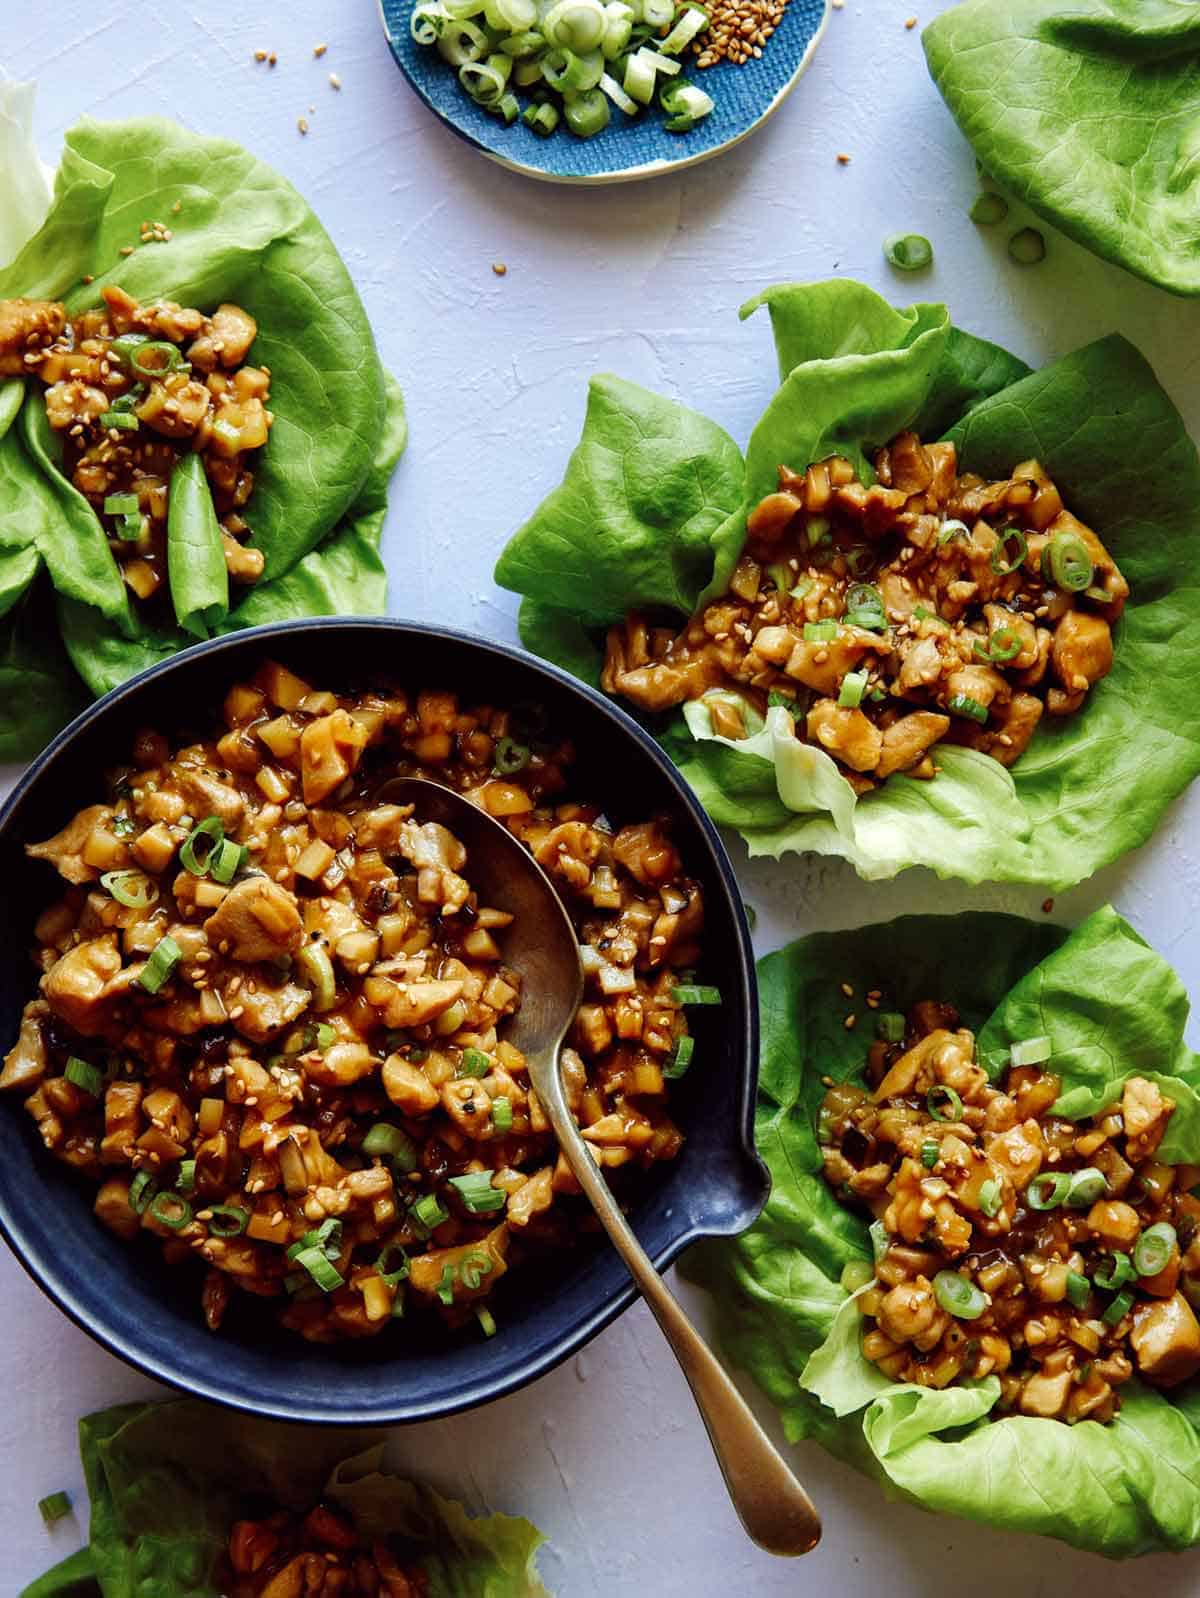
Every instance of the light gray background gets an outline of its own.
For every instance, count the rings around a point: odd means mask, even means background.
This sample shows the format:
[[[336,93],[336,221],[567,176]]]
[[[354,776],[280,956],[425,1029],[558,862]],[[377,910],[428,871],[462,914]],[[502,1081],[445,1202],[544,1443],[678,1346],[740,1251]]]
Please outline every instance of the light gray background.
[[[941,7],[928,0],[851,0],[834,13],[810,71],[771,124],[732,153],[681,175],[602,191],[548,187],[500,171],[441,128],[408,90],[389,60],[372,0],[13,0],[0,0],[0,57],[11,76],[39,80],[38,141],[51,162],[71,121],[159,112],[240,140],[291,178],[317,210],[348,262],[370,313],[384,358],[405,387],[413,436],[394,483],[386,539],[393,611],[513,639],[515,600],[490,582],[501,542],[559,477],[582,420],[587,374],[609,368],[694,404],[744,442],[774,385],[767,318],[738,325],[737,304],[772,281],[854,275],[899,301],[945,299],[960,325],[1003,343],[1034,364],[1118,328],[1140,345],[1199,434],[1195,387],[1200,311],[1105,265],[1048,231],[1049,259],[1021,270],[1005,257],[1006,230],[976,231],[965,215],[977,188],[974,162],[926,75],[918,34],[903,25],[918,4],[922,25]],[[1113,1598],[1151,1587],[1164,1598],[1200,1591],[1200,1553],[1116,1567],[1044,1540],[1000,1534],[882,1502],[877,1489],[807,1445],[792,1456],[826,1517],[822,1547],[798,1565],[775,1561],[748,1546],[728,1505],[683,1382],[640,1306],[567,1365],[527,1391],[474,1414],[400,1433],[396,1458],[471,1504],[527,1513],[551,1538],[541,1567],[562,1598],[739,1598],[746,1594],[972,1594],[972,1598],[1082,1591]],[[34,1507],[39,1496],[63,1486],[82,1493],[73,1429],[79,1413],[153,1389],[66,1322],[0,1249],[0,1593],[9,1594],[78,1542],[74,1518],[47,1534]],[[890,884],[861,885],[840,861],[744,867],[762,952],[804,931],[884,919],[907,910],[993,907],[1040,915],[1040,891],[963,888],[915,871]],[[1111,898],[1196,987],[1200,964],[1191,935],[1200,898],[1199,794],[1169,813],[1151,845],[1056,903],[1053,915],[1069,922]],[[879,247],[895,229],[924,231],[936,247],[934,270],[913,279],[889,271]],[[279,52],[275,69],[253,63],[255,47]]]

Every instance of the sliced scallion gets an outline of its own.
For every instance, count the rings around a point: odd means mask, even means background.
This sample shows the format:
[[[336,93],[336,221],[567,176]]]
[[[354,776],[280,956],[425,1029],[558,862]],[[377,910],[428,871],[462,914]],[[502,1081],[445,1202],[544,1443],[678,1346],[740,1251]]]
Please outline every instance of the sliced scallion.
[[[449,1177],[449,1185],[455,1188],[465,1208],[472,1214],[483,1214],[503,1209],[507,1199],[503,1191],[492,1186],[490,1170]]]
[[[190,874],[202,878],[208,874],[214,852],[224,840],[224,824],[218,816],[210,815],[194,827],[180,849],[180,862]]]
[[[192,1206],[180,1195],[164,1190],[159,1190],[149,1202],[148,1213],[151,1218],[173,1231],[179,1231],[189,1224],[193,1217]]]
[[[1094,1271],[1094,1282],[1097,1287],[1106,1291],[1118,1290],[1127,1283],[1135,1280],[1137,1273],[1129,1256],[1123,1252],[1116,1251]]]
[[[1126,1291],[1122,1291],[1113,1299],[1103,1312],[1102,1317],[1104,1324],[1110,1327],[1117,1325],[1132,1308],[1134,1300],[1133,1295]]]
[[[946,1122],[960,1122],[963,1115],[963,1102],[958,1093],[952,1088],[943,1084],[936,1084],[926,1094],[926,1104],[928,1112],[933,1119]]]
[[[805,622],[803,630],[803,634],[805,642],[832,642],[838,637],[838,623],[831,619],[827,619],[814,622]]]
[[[936,1300],[942,1309],[958,1319],[971,1320],[977,1319],[987,1308],[990,1302],[989,1297],[973,1282],[953,1270],[942,1270],[934,1276],[932,1284]]]
[[[71,1501],[69,1495],[64,1491],[58,1491],[38,1501],[38,1510],[45,1524],[49,1526],[66,1517],[71,1512]]]
[[[511,1131],[513,1124],[513,1111],[511,1101],[506,1097],[501,1095],[492,1100],[491,1114],[494,1129],[501,1135],[505,1135]]]
[[[487,1076],[492,1067],[492,1061],[486,1053],[476,1048],[471,1047],[464,1049],[457,1074],[461,1077],[481,1078]]]
[[[1108,1188],[1107,1180],[1103,1172],[1095,1167],[1088,1167],[1071,1173],[1068,1179],[1068,1186],[1065,1202],[1073,1208],[1087,1208],[1106,1195]]]
[[[1167,1266],[1178,1243],[1176,1229],[1167,1222],[1159,1222],[1149,1227],[1140,1235],[1133,1250],[1132,1263],[1138,1275],[1144,1277],[1156,1276]]]
[[[105,1081],[103,1072],[90,1063],[76,1056],[70,1056],[67,1061],[64,1071],[65,1078],[74,1085],[93,1097],[98,1098],[103,1094]]]
[[[1013,1044],[1010,1051],[1010,1062],[1015,1067],[1026,1067],[1039,1065],[1049,1061],[1052,1055],[1052,1039],[1047,1035],[1041,1035],[1030,1039],[1021,1040]]]
[[[233,1238],[244,1234],[249,1223],[250,1217],[247,1211],[237,1206],[219,1204],[210,1207],[210,1217],[207,1223],[210,1234],[221,1239]]]
[[[847,672],[841,683],[837,702],[839,706],[850,708],[859,708],[868,683],[868,673],[865,671]]]
[[[1072,532],[1062,530],[1052,533],[1042,551],[1042,576],[1056,588],[1070,592],[1081,592],[1087,590],[1092,581],[1095,568],[1093,559],[1082,537]]]
[[[904,1015],[897,1012],[879,1012],[876,1017],[876,1032],[878,1037],[892,1043],[900,1043],[905,1036],[906,1022]]]
[[[1024,532],[1013,526],[1000,531],[997,541],[991,552],[990,561],[993,572],[1002,576],[1011,574],[1022,565],[1028,552],[1028,542]],[[1008,552],[1009,543],[1015,544],[1015,552],[1010,558]]]
[[[914,272],[928,268],[933,262],[933,247],[925,236],[913,233],[893,233],[886,238],[883,245],[883,252],[890,265],[901,271]]]
[[[718,987],[692,984],[678,984],[671,989],[671,996],[674,1002],[681,1006],[713,1006],[722,1004],[720,991]]]
[[[671,1080],[677,1080],[686,1074],[692,1060],[696,1041],[689,1034],[678,1038],[673,1051],[667,1063],[663,1068],[663,1076]]]
[[[306,1272],[317,1287],[327,1294],[335,1291],[344,1284],[344,1280],[337,1268],[329,1259],[323,1250],[317,1247],[308,1247],[300,1250],[295,1257],[295,1263]]]
[[[143,991],[156,995],[173,974],[182,957],[182,951],[171,935],[166,935],[156,943],[136,980]]]
[[[1070,1189],[1071,1179],[1069,1175],[1064,1173],[1040,1173],[1031,1179],[1025,1190],[1025,1201],[1031,1209],[1042,1212],[1052,1210],[1063,1204]]]
[[[988,717],[988,709],[971,696],[964,693],[956,693],[949,698],[946,707],[950,714],[975,721],[980,724],[986,724]]]
[[[137,868],[104,872],[100,878],[101,884],[115,901],[127,907],[140,909],[149,907],[156,903],[160,895],[158,884]]]
[[[1082,1310],[1086,1307],[1090,1295],[1091,1285],[1087,1277],[1073,1270],[1068,1270],[1066,1280],[1066,1295],[1068,1300],[1074,1308]]]

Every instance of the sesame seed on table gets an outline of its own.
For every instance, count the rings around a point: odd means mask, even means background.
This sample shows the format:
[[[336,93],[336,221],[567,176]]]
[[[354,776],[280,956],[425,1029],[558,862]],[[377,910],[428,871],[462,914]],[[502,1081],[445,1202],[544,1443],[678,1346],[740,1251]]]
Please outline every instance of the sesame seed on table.
[[[0,63],[13,78],[39,80],[36,124],[43,157],[55,161],[63,130],[80,117],[165,115],[238,140],[297,184],[334,238],[368,307],[384,361],[406,390],[412,441],[393,482],[384,548],[394,612],[513,641],[517,601],[490,580],[501,544],[561,475],[580,428],[590,373],[611,370],[693,405],[744,444],[777,379],[766,317],[738,323],[737,306],[771,282],[841,276],[862,279],[897,302],[946,301],[960,324],[1037,363],[1118,328],[1142,348],[1198,437],[1200,400],[1194,377],[1200,306],[1171,298],[1087,254],[1046,227],[1047,260],[1023,272],[966,215],[978,191],[975,163],[925,72],[919,32],[946,3],[928,0],[913,23],[913,0],[833,0],[825,36],[797,89],[767,126],[715,161],[653,181],[583,192],[530,182],[487,163],[432,118],[395,71],[371,0],[294,0],[284,9],[249,0],[167,8],[150,0],[58,0],[54,6],[9,6]],[[790,1453],[825,1519],[822,1545],[799,1563],[775,1561],[747,1543],[729,1506],[686,1389],[646,1310],[636,1305],[581,1354],[531,1388],[477,1412],[395,1434],[393,1458],[469,1504],[529,1515],[550,1538],[540,1568],[559,1598],[820,1598],[833,1589],[849,1598],[1004,1598],[1023,1589],[1127,1598],[1146,1587],[1174,1598],[1200,1591],[1200,1553],[1111,1566],[1057,1544],[931,1517],[897,1502],[811,1444]],[[731,849],[763,953],[806,931],[882,921],[907,912],[990,908],[1073,924],[1106,899],[1132,919],[1200,997],[1200,791],[1183,798],[1138,854],[1052,901],[1037,887],[964,888],[922,871],[864,884],[839,860],[750,861],[736,840]],[[36,1499],[63,1486],[84,1502],[73,1428],[80,1413],[157,1391],[63,1318],[0,1248],[0,1379],[9,1395],[0,1417],[0,1590],[13,1592],[77,1545],[79,1517],[42,1529]],[[712,30],[693,57],[698,82],[718,41],[730,61],[772,48],[783,0],[715,0]],[[913,231],[931,239],[935,262],[920,275],[892,272],[880,249],[888,234]],[[120,253],[171,250],[180,218],[133,215]],[[834,993],[846,1025],[869,1033],[881,996]],[[712,1323],[705,1296],[679,1284],[702,1328]],[[758,1414],[782,1438],[774,1409],[752,1392]]]

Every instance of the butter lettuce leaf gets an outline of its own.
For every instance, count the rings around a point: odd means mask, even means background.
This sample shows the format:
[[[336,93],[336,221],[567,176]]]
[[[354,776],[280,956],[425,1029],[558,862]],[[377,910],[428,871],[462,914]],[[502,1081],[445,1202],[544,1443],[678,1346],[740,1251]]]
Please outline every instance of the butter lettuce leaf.
[[[0,271],[0,294],[62,298],[73,313],[96,303],[104,286],[115,283],[143,301],[165,298],[211,310],[225,300],[240,304],[255,317],[259,330],[249,358],[271,368],[273,425],[268,443],[254,459],[255,489],[246,511],[250,544],[265,555],[264,575],[253,589],[228,592],[212,523],[195,493],[187,516],[179,505],[168,540],[175,598],[144,606],[132,602],[96,515],[62,473],[60,442],[46,424],[41,386],[31,382],[21,404],[21,383],[0,385],[0,650],[4,610],[44,572],[56,592],[62,635],[53,672],[73,683],[76,672],[96,695],[198,638],[268,619],[349,610],[382,611],[387,597],[379,551],[388,477],[405,445],[403,398],[380,364],[367,316],[336,248],[303,197],[279,175],[232,141],[193,134],[162,118],[105,123],[85,119],[68,131],[48,211],[2,237],[21,248]],[[45,724],[23,726],[17,697],[0,714],[0,743],[11,752],[31,756],[44,742]],[[149,216],[170,227],[169,243],[141,245],[138,223]],[[5,102],[0,101],[0,141],[5,138]]]
[[[365,1536],[393,1541],[404,1562],[416,1562],[427,1576],[429,1598],[550,1598],[537,1573],[535,1557],[543,1538],[528,1521],[503,1515],[471,1517],[461,1505],[383,1469],[381,1442],[345,1460],[345,1440],[333,1431],[310,1428],[298,1450],[296,1428],[222,1411],[190,1399],[160,1404],[127,1404],[83,1418],[78,1430],[91,1511],[89,1544],[25,1589],[20,1598],[220,1598],[226,1587],[220,1569],[231,1526],[251,1497],[263,1497],[302,1512],[322,1498],[342,1504]]]
[[[1018,1416],[989,1420],[999,1389],[994,1379],[939,1392],[891,1382],[861,1355],[859,1313],[839,1283],[845,1265],[872,1257],[865,1223],[835,1199],[822,1174],[815,1126],[825,1084],[861,1076],[868,1039],[845,1028],[841,983],[884,992],[887,1006],[904,1009],[920,998],[948,999],[978,1036],[981,1056],[1025,1036],[1049,1034],[1063,1090],[1055,1111],[1076,1118],[1116,1099],[1127,1076],[1149,1070],[1178,1105],[1163,1146],[1166,1159],[1200,1161],[1200,1060],[1183,1041],[1188,1005],[1176,975],[1112,909],[1105,907],[1072,932],[1003,915],[913,916],[848,932],[814,935],[766,957],[759,965],[763,1042],[755,1129],[758,1149],[772,1172],[772,1191],[762,1215],[741,1238],[703,1245],[686,1257],[685,1270],[715,1294],[720,1339],[732,1364],[748,1372],[778,1407],[789,1440],[813,1439],[880,1482],[889,1495],[987,1524],[1049,1535],[1112,1558],[1200,1543],[1200,1380],[1166,1396],[1133,1382],[1122,1389],[1122,1408],[1111,1425],[1062,1423]]]
[[[744,539],[746,511],[774,487],[780,463],[798,469],[833,452],[845,453],[869,479],[869,453],[904,427],[954,440],[963,469],[998,477],[1032,454],[1041,458],[1077,514],[1093,525],[1129,577],[1133,593],[1117,633],[1115,666],[1075,717],[1045,718],[1011,772],[976,751],[940,745],[934,782],[897,775],[857,800],[846,783],[833,802],[829,780],[797,784],[795,743],[779,736],[731,746],[674,711],[652,727],[718,823],[738,829],[754,856],[809,851],[843,856],[867,879],[887,878],[918,864],[944,877],[1036,883],[1055,891],[1077,883],[1148,837],[1167,806],[1200,771],[1200,732],[1180,711],[1170,684],[1200,670],[1200,617],[1194,572],[1200,568],[1200,460],[1179,415],[1141,356],[1119,336],[1102,339],[1034,373],[998,347],[955,328],[941,305],[895,309],[859,283],[837,282],[773,287],[743,306],[743,316],[768,308],[782,379],[746,446],[741,506],[697,537],[695,496],[680,494],[676,451],[668,446],[656,476],[661,440],[700,438],[694,414],[637,390],[638,407],[655,416],[655,430],[638,454],[636,486],[612,466],[609,411],[592,405],[565,484],[546,499],[500,558],[496,579],[522,593],[521,632],[526,646],[598,684],[605,626],[633,609],[678,617],[723,588]],[[729,502],[734,457],[721,448],[722,508]],[[635,501],[654,503],[653,523],[635,515]],[[689,455],[689,484],[703,475]]]
[[[985,170],[1033,209],[1093,252],[1179,295],[1200,295],[1200,237],[1195,224],[1200,165],[1200,9],[1174,0],[967,0],[938,16],[922,34],[927,60],[934,82]]]

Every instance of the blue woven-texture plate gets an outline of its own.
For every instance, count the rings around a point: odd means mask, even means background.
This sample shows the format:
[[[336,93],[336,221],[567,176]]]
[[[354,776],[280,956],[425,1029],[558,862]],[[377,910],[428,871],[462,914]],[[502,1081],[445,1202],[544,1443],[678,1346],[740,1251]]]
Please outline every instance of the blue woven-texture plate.
[[[609,126],[595,137],[580,140],[562,126],[549,138],[542,138],[519,121],[510,128],[475,104],[461,89],[456,72],[434,49],[414,43],[409,26],[415,0],[378,0],[393,58],[419,97],[456,134],[503,165],[546,180],[581,184],[636,180],[693,164],[737,143],[769,117],[787,95],[807,65],[825,25],[829,0],[791,0],[760,58],[739,66],[727,62],[702,70],[695,69],[690,51],[682,58],[686,75],[709,93],[716,102],[714,111],[687,135],[665,131],[663,114],[655,107],[630,120],[614,106]]]

